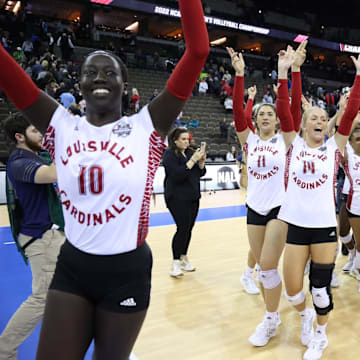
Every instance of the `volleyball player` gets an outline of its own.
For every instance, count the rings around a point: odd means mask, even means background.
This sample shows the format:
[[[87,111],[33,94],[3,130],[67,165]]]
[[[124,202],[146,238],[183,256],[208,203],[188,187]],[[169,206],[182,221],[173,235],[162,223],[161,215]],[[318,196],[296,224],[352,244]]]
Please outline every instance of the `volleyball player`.
[[[305,265],[310,253],[311,257],[310,274],[310,288],[317,317],[317,325],[315,335],[310,338],[302,338],[302,344],[309,346],[304,355],[304,360],[311,360],[320,359],[323,351],[328,345],[326,330],[329,314],[333,307],[330,283],[333,270],[337,242],[336,229],[337,224],[334,197],[334,185],[340,160],[350,133],[352,123],[358,111],[360,103],[360,58],[352,58],[356,68],[356,76],[353,88],[344,114],[341,120],[337,133],[325,143],[324,139],[327,129],[327,113],[319,107],[313,107],[304,112],[302,126],[304,134],[304,139],[300,138],[295,131],[293,120],[290,110],[287,82],[288,70],[294,62],[294,55],[289,46],[287,50],[279,52],[278,68],[279,84],[278,88],[277,109],[281,124],[282,132],[287,149],[286,176],[285,180],[286,190],[285,196],[278,218],[288,223],[288,231],[284,257],[284,278],[286,289],[286,296],[291,304],[298,310],[303,319],[310,311],[306,306],[306,297],[303,291],[303,277]]]
[[[285,190],[284,183],[285,153],[285,146],[282,136],[276,133],[277,119],[275,108],[268,104],[262,104],[258,106],[255,116],[258,134],[255,134],[251,121],[245,114],[243,107],[244,83],[244,70],[245,64],[241,53],[235,53],[233,49],[228,48],[236,74],[234,94],[234,116],[237,134],[240,142],[245,150],[247,157],[248,183],[246,202],[247,208],[247,227],[250,246],[260,268],[258,277],[266,307],[266,313],[263,320],[249,339],[250,343],[255,346],[264,346],[269,342],[270,338],[276,335],[278,326],[281,322],[278,311],[282,285],[280,276],[277,269],[279,260],[285,243],[286,233],[286,224],[276,219],[283,200]],[[295,75],[294,80],[296,87],[293,106],[297,107],[296,114],[300,113],[301,101],[301,88],[299,82],[300,77]],[[305,59],[302,48],[298,49],[297,56],[299,67]]]
[[[36,359],[68,360],[83,359],[91,340],[95,340],[96,360],[115,359],[124,360],[128,358],[142,325],[149,304],[150,294],[152,261],[151,252],[145,241],[148,231],[150,199],[153,179],[165,147],[164,140],[173,123],[191,94],[209,52],[209,43],[201,0],[179,0],[183,28],[187,49],[171,75],[166,87],[151,103],[134,116],[121,118],[122,94],[126,80],[125,68],[121,60],[109,53],[101,51],[92,53],[86,58],[82,68],[80,84],[82,93],[87,103],[87,116],[81,118],[73,116],[54,100],[38,89],[4,49],[0,47],[0,86],[15,105],[42,131],[47,130],[44,143],[55,159],[65,218],[65,232],[67,239],[59,257],[54,277],[49,291]]]

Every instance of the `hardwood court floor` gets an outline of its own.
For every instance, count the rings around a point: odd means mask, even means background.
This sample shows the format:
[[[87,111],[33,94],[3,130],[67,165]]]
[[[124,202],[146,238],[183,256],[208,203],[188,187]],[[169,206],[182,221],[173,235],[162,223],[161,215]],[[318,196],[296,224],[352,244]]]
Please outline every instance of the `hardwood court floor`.
[[[268,360],[302,359],[302,355],[306,348],[300,345],[300,320],[295,310],[290,307],[286,299],[282,295],[280,308],[282,324],[278,335],[264,348],[254,348],[246,341],[264,316],[264,307],[260,295],[249,295],[245,293],[239,281],[246,264],[248,246],[245,217],[198,222],[195,226],[189,254],[191,261],[198,267],[196,272],[188,273],[181,279],[170,278],[168,274],[171,262],[171,239],[175,229],[175,225],[151,227],[148,238],[154,258],[152,298],[148,314],[134,350],[140,360],[235,360],[239,359]],[[329,346],[325,351],[322,359],[335,360],[352,360],[357,358],[360,348],[359,334],[360,330],[360,295],[357,282],[352,278],[341,273],[341,268],[347,259],[339,254],[336,268],[340,284],[340,288],[334,290],[335,309],[331,314],[328,330]],[[201,207],[216,207],[244,204],[244,195],[242,191],[223,191],[212,195],[206,194],[201,201]],[[157,195],[156,206],[152,205],[152,212],[165,212],[162,195]]]

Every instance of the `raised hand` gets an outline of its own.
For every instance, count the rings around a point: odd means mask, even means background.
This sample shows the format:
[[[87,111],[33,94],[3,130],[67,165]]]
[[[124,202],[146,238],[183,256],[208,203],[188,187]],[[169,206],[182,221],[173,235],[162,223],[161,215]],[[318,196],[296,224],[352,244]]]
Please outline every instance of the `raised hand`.
[[[360,75],[360,53],[357,59],[353,56],[351,56],[351,58],[356,68],[356,75]]]
[[[302,104],[302,108],[304,112],[305,111],[309,108],[313,106],[312,105],[310,101],[311,101],[313,100],[308,101],[304,95],[302,95],[301,100]]]
[[[249,88],[248,88],[247,92],[248,91],[249,98],[250,98],[254,100],[257,93],[257,88],[255,84],[254,86],[253,86]]]
[[[286,71],[294,64],[295,58],[295,52],[291,46],[289,45],[288,44],[286,52],[285,50],[281,50],[278,55],[279,55],[278,62],[278,67],[280,73],[280,70],[286,70]]]
[[[346,107],[349,96],[348,94],[343,94],[340,96],[339,103],[339,110],[342,111],[340,110],[344,111]]]
[[[236,75],[241,76],[245,75],[244,74],[245,64],[242,54],[234,51],[233,48],[227,47],[226,47],[228,53],[231,58],[233,67],[236,72]]]
[[[306,58],[306,46],[308,42],[309,41],[305,40],[299,45],[294,54],[295,58],[294,63],[292,66],[292,70],[295,71],[299,71],[300,68],[303,64]]]

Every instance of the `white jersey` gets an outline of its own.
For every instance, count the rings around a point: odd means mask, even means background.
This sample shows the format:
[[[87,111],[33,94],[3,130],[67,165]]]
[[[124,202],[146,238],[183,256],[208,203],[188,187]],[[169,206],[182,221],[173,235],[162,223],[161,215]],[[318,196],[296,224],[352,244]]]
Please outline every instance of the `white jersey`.
[[[350,186],[349,177],[348,179],[346,164],[344,169],[345,173],[345,178],[343,187],[342,192],[343,194],[348,195],[350,190]],[[348,156],[349,158],[350,156],[350,155],[354,153],[352,146],[351,146],[348,141],[346,145],[346,149]]]
[[[356,155],[353,150],[349,151],[347,146],[348,154],[348,159],[345,165],[345,170],[347,175],[349,186],[348,198],[347,207],[350,212],[356,215],[360,215],[360,156]]]
[[[57,107],[43,141],[44,146],[51,154],[55,162],[65,222],[65,235],[74,246],[87,253],[103,255],[127,252],[135,249],[144,242],[148,231],[150,198],[152,190],[152,185],[156,170],[161,160],[162,153],[166,146],[154,128],[146,105],[139,113],[129,117],[123,117],[118,121],[98,127],[89,123],[85,117],[72,116],[62,105]]]
[[[246,201],[247,205],[256,212],[262,215],[266,215],[274,208],[281,206],[284,196],[285,189],[284,182],[285,157],[286,149],[285,144],[281,135],[277,134],[271,138],[265,141],[251,131],[250,131],[244,147],[247,159],[248,183]]]
[[[316,148],[310,148],[302,138],[297,135],[290,147],[287,154],[287,158],[285,176],[286,191],[285,198],[279,213],[278,218],[284,221],[297,226],[309,228],[319,228],[336,227],[337,225],[335,206],[335,187],[336,177],[342,155],[333,137],[320,147]]]

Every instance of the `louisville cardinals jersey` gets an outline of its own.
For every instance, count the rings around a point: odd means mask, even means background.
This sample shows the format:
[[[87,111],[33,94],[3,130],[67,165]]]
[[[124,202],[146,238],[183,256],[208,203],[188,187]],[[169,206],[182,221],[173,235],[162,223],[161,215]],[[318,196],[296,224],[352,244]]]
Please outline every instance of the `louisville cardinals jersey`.
[[[85,117],[72,116],[64,107],[59,106],[53,116],[44,138],[43,145],[51,154],[55,162],[65,221],[65,233],[68,240],[77,248],[88,253],[103,255],[127,252],[135,249],[144,242],[148,231],[150,198],[153,180],[161,159],[162,153],[166,146],[164,142],[154,129],[150,115],[146,106],[139,113],[102,126],[95,126],[89,123]]]

